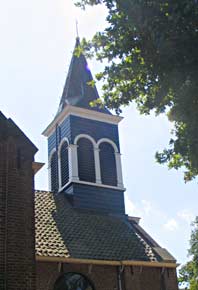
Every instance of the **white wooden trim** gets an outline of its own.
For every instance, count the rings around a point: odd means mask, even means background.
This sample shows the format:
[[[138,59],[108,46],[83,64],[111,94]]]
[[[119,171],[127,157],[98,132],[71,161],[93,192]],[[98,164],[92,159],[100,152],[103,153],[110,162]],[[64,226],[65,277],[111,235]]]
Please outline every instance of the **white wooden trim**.
[[[73,179],[75,180],[71,180],[58,191],[60,191],[64,190],[67,187],[72,183],[75,183],[80,184],[93,186],[103,188],[107,188],[109,189],[120,190],[124,191],[127,190],[123,187],[114,186],[102,184],[100,183],[94,183],[85,181],[77,180]]]
[[[94,138],[87,134],[80,134],[76,136],[74,140],[74,144],[77,144],[78,140],[82,138],[85,138],[91,141],[94,147],[96,147],[96,140],[95,142]]]
[[[69,144],[68,149],[69,165],[69,181],[74,180],[78,181],[79,180],[78,169],[78,164],[77,147],[79,147],[75,144]]]
[[[60,152],[58,152],[58,176],[59,186],[58,184],[59,188],[60,189],[62,184],[61,171],[61,163]]]
[[[118,151],[119,153],[117,145],[110,139],[106,138],[104,138],[100,139],[97,143],[97,145],[98,149],[101,143],[106,143],[104,142],[111,144],[114,149],[114,150],[117,154]]]
[[[53,155],[56,151],[56,147],[55,149],[54,147],[50,153],[49,157],[48,158],[48,186],[50,192],[52,190],[51,183],[51,160]]]
[[[90,135],[86,134],[79,134],[79,135],[75,137],[74,144],[77,144],[78,142],[81,138],[85,138],[89,140],[90,140],[90,143],[91,141],[93,145],[94,157],[95,173],[96,180],[96,183],[100,184],[101,182],[102,184],[101,179],[101,173],[100,164],[99,151],[101,150],[99,150],[95,140]]]
[[[126,189],[123,187],[114,186],[102,184],[95,183],[84,181],[78,180],[80,181],[75,182],[77,181],[74,182],[81,184],[90,185],[99,187],[112,189],[121,190],[125,191]]]
[[[101,151],[97,148],[94,148],[94,152],[95,166],[95,167],[96,183],[100,184],[102,183],[101,178],[101,173],[100,162],[99,151]]]
[[[58,154],[60,154],[60,152],[61,148],[65,141],[67,144],[68,145],[69,145],[69,141],[67,137],[64,137],[61,141],[58,148]]]
[[[55,146],[51,151],[49,155],[48,162],[48,167],[52,166],[51,165],[51,162],[52,156],[56,151],[56,150]]]
[[[105,143],[109,143],[114,148],[115,154],[116,169],[117,177],[117,186],[122,188],[123,186],[124,188],[123,181],[122,171],[121,158],[121,154],[119,153],[117,145],[111,140],[107,138],[103,138],[101,139],[97,142],[97,146],[99,149],[100,144]]]
[[[61,169],[61,156],[60,156],[62,144],[63,145],[66,141],[67,145],[68,146],[69,146],[69,142],[68,138],[64,137],[61,141],[58,148],[58,173],[59,177],[58,175],[59,183],[59,190],[61,189],[62,185],[62,176],[61,172],[62,174]],[[68,164],[69,162],[69,157],[68,159]],[[68,154],[69,156],[69,153]]]
[[[98,121],[107,123],[112,124],[117,124],[124,118],[116,115],[112,115],[91,110],[74,106],[68,105],[63,109],[63,111],[58,114],[50,124],[43,132],[42,134],[45,136],[49,137],[54,131],[57,125],[60,125],[65,119],[67,117],[70,115],[72,115],[88,119]]]
[[[121,158],[121,154],[117,152],[115,152],[116,167],[117,175],[117,183],[118,187],[123,187],[123,178],[122,171]]]

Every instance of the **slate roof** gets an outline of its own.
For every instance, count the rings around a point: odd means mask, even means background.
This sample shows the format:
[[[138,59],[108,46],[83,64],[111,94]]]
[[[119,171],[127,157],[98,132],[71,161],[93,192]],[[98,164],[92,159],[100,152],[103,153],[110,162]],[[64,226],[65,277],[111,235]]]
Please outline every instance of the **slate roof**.
[[[128,260],[147,261],[161,261],[162,259],[155,252],[137,228],[137,224],[133,227],[133,222],[124,217],[106,215],[95,212],[90,212],[73,208],[66,195],[62,192],[54,197],[53,193],[44,191],[35,191],[35,207],[36,229],[36,253],[38,256],[68,258],[120,261]]]
[[[93,81],[93,78],[85,57],[82,53],[78,57],[75,53],[77,48],[80,44],[79,38],[77,38],[75,48],[72,57],[67,77],[63,92],[59,106],[58,113],[62,111],[66,105],[70,105],[98,111],[104,113],[111,114],[109,110],[105,108],[101,108],[98,106],[94,107],[90,106],[90,102],[98,99],[99,97],[98,92],[95,86],[91,86],[87,83]]]

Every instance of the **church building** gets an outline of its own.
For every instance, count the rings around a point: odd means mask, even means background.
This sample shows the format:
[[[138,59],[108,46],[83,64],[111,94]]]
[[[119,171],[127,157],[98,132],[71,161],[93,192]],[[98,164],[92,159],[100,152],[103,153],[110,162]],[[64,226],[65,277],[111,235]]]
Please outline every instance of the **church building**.
[[[118,124],[122,121],[122,117],[112,114],[109,110],[94,103],[99,97],[96,87],[91,85],[93,78],[84,55],[76,56],[75,49],[81,44],[77,38],[62,96],[56,116],[42,134],[47,137],[48,149],[49,191],[34,191],[34,175],[43,165],[33,160],[37,149],[13,121],[0,114],[0,289],[9,290],[127,290],[177,290],[176,261],[174,257],[149,236],[139,224],[139,218],[128,216],[125,212],[124,194],[125,190],[122,174],[121,153],[119,138]]]

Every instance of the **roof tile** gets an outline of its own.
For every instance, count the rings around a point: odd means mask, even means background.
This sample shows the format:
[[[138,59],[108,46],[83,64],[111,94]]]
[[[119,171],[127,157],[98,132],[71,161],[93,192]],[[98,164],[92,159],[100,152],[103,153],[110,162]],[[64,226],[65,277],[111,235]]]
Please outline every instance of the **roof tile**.
[[[35,207],[36,229],[36,255],[43,256],[67,258],[87,259],[108,260],[116,260],[114,261],[128,260],[157,261],[157,257],[149,244],[136,231],[134,226],[127,219],[127,217],[120,217],[98,214],[100,213],[78,210],[73,208],[68,201],[64,193],[55,196],[52,192],[38,191],[35,194]]]

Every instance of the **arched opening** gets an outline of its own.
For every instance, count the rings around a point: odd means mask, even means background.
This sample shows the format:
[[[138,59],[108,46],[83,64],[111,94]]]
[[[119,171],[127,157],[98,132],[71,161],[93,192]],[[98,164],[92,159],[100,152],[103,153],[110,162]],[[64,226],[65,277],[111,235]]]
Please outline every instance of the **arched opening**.
[[[94,150],[93,145],[91,141],[88,139],[83,137],[79,139],[77,143],[78,147],[78,163],[79,179],[83,181],[94,182],[95,182],[96,179],[95,174],[95,169]]]
[[[117,186],[117,172],[116,168],[115,151],[113,147],[110,143],[106,142],[102,142],[99,146],[100,152],[100,163],[101,175],[101,179],[102,183],[108,185]]]
[[[57,153],[56,151],[52,154],[50,163],[51,173],[51,189],[53,192],[57,192],[59,187],[58,176],[58,158]]]
[[[66,273],[59,277],[58,279],[55,283],[54,288],[54,290],[94,290],[94,288],[91,282],[84,276],[78,273]]]
[[[61,187],[62,187],[66,184],[68,183],[69,179],[69,169],[68,152],[68,144],[66,141],[61,145],[60,154],[60,161],[61,177]]]

